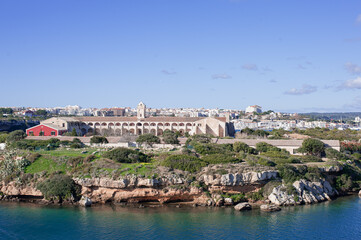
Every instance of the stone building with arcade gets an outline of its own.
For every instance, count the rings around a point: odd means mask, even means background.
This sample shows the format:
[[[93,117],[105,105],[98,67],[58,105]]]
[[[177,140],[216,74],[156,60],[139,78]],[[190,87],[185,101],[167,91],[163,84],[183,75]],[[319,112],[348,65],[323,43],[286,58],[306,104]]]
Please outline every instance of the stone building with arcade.
[[[155,116],[146,116],[146,106],[144,103],[140,102],[137,107],[137,116],[129,117],[54,117],[43,121],[31,130],[44,128],[44,126],[62,129],[66,129],[66,132],[71,132],[74,128],[79,136],[90,135],[123,136],[124,135],[139,135],[147,133],[151,133],[158,136],[163,134],[164,130],[178,131],[182,134],[189,133],[190,135],[199,134],[209,134],[218,137],[224,137],[233,135],[233,126],[228,117],[177,117]],[[32,131],[32,135],[37,136],[33,134],[40,131]],[[44,131],[41,136],[46,136]],[[30,135],[28,130],[27,133]],[[57,136],[53,134],[52,136]]]

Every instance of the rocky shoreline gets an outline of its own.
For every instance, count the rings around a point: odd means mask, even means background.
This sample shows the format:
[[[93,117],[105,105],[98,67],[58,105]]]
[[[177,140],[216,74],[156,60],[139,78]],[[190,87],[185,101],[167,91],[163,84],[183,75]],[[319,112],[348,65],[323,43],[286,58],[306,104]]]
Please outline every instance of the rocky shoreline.
[[[224,174],[220,173],[218,165],[206,166],[195,178],[190,180],[186,173],[180,171],[172,172],[165,168],[162,172],[169,172],[158,178],[145,178],[134,175],[130,175],[115,179],[101,177],[97,178],[85,178],[73,177],[74,182],[80,187],[80,198],[71,197],[63,200],[46,200],[41,192],[36,187],[35,183],[20,186],[16,182],[0,183],[1,201],[28,202],[47,205],[55,204],[87,206],[102,204],[119,204],[127,206],[134,206],[143,207],[149,204],[163,206],[168,205],[183,206],[234,207],[238,211],[256,208],[266,211],[278,211],[279,207],[306,204],[312,204],[331,200],[341,195],[327,180],[323,179],[312,181],[302,179],[295,181],[291,185],[281,181],[278,171],[271,167],[253,167],[243,164],[232,164],[227,167],[228,172]],[[242,200],[237,201],[231,198],[232,194],[249,193],[256,193],[268,186],[269,194],[261,201],[250,200],[246,202]]]

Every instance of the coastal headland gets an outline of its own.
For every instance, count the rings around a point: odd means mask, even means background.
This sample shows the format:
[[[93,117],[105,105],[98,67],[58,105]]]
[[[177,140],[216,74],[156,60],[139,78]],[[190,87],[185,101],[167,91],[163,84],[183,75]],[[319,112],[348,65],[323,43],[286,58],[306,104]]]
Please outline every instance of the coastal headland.
[[[313,138],[304,139],[298,154],[292,154],[286,150],[260,140],[255,147],[251,147],[244,142],[236,139],[231,143],[223,143],[220,139],[215,141],[208,135],[195,135],[187,137],[179,137],[167,132],[158,140],[149,135],[140,135],[134,143],[135,147],[117,147],[108,142],[106,137],[92,137],[90,143],[83,143],[81,137],[49,138],[40,140],[29,137],[12,139],[9,133],[6,146],[0,155],[1,201],[24,201],[45,204],[68,204],[86,206],[94,204],[138,204],[139,208],[147,204],[169,204],[199,206],[235,206],[238,211],[261,207],[261,210],[270,211],[279,210],[278,207],[305,204],[310,204],[331,200],[339,196],[356,193],[360,190],[361,170],[357,153],[348,152],[342,147],[340,152]],[[176,143],[165,143],[170,139],[177,139]]]

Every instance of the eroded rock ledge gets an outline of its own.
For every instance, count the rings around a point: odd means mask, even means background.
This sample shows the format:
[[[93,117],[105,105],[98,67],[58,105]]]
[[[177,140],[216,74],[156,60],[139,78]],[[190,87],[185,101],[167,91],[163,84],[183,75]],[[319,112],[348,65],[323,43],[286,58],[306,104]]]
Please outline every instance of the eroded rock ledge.
[[[288,193],[286,185],[282,184],[274,188],[272,192],[268,197],[271,202],[277,205],[288,205],[305,204],[309,204],[316,203],[324,201],[329,200],[338,194],[337,190],[333,189],[328,181],[311,182],[303,179],[299,180],[301,181],[296,181],[292,184],[294,192],[292,193]]]

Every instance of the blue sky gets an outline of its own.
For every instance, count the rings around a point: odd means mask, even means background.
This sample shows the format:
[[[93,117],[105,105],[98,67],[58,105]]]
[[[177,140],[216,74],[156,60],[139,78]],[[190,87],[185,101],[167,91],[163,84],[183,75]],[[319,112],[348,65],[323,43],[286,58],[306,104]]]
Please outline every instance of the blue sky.
[[[193,107],[245,109],[248,105],[258,104],[265,109],[294,112],[321,111],[361,111],[361,0],[317,0],[149,0],[95,1],[91,0],[0,1],[0,106],[28,106],[51,107],[77,104],[86,107],[134,106],[141,100],[151,107]]]

